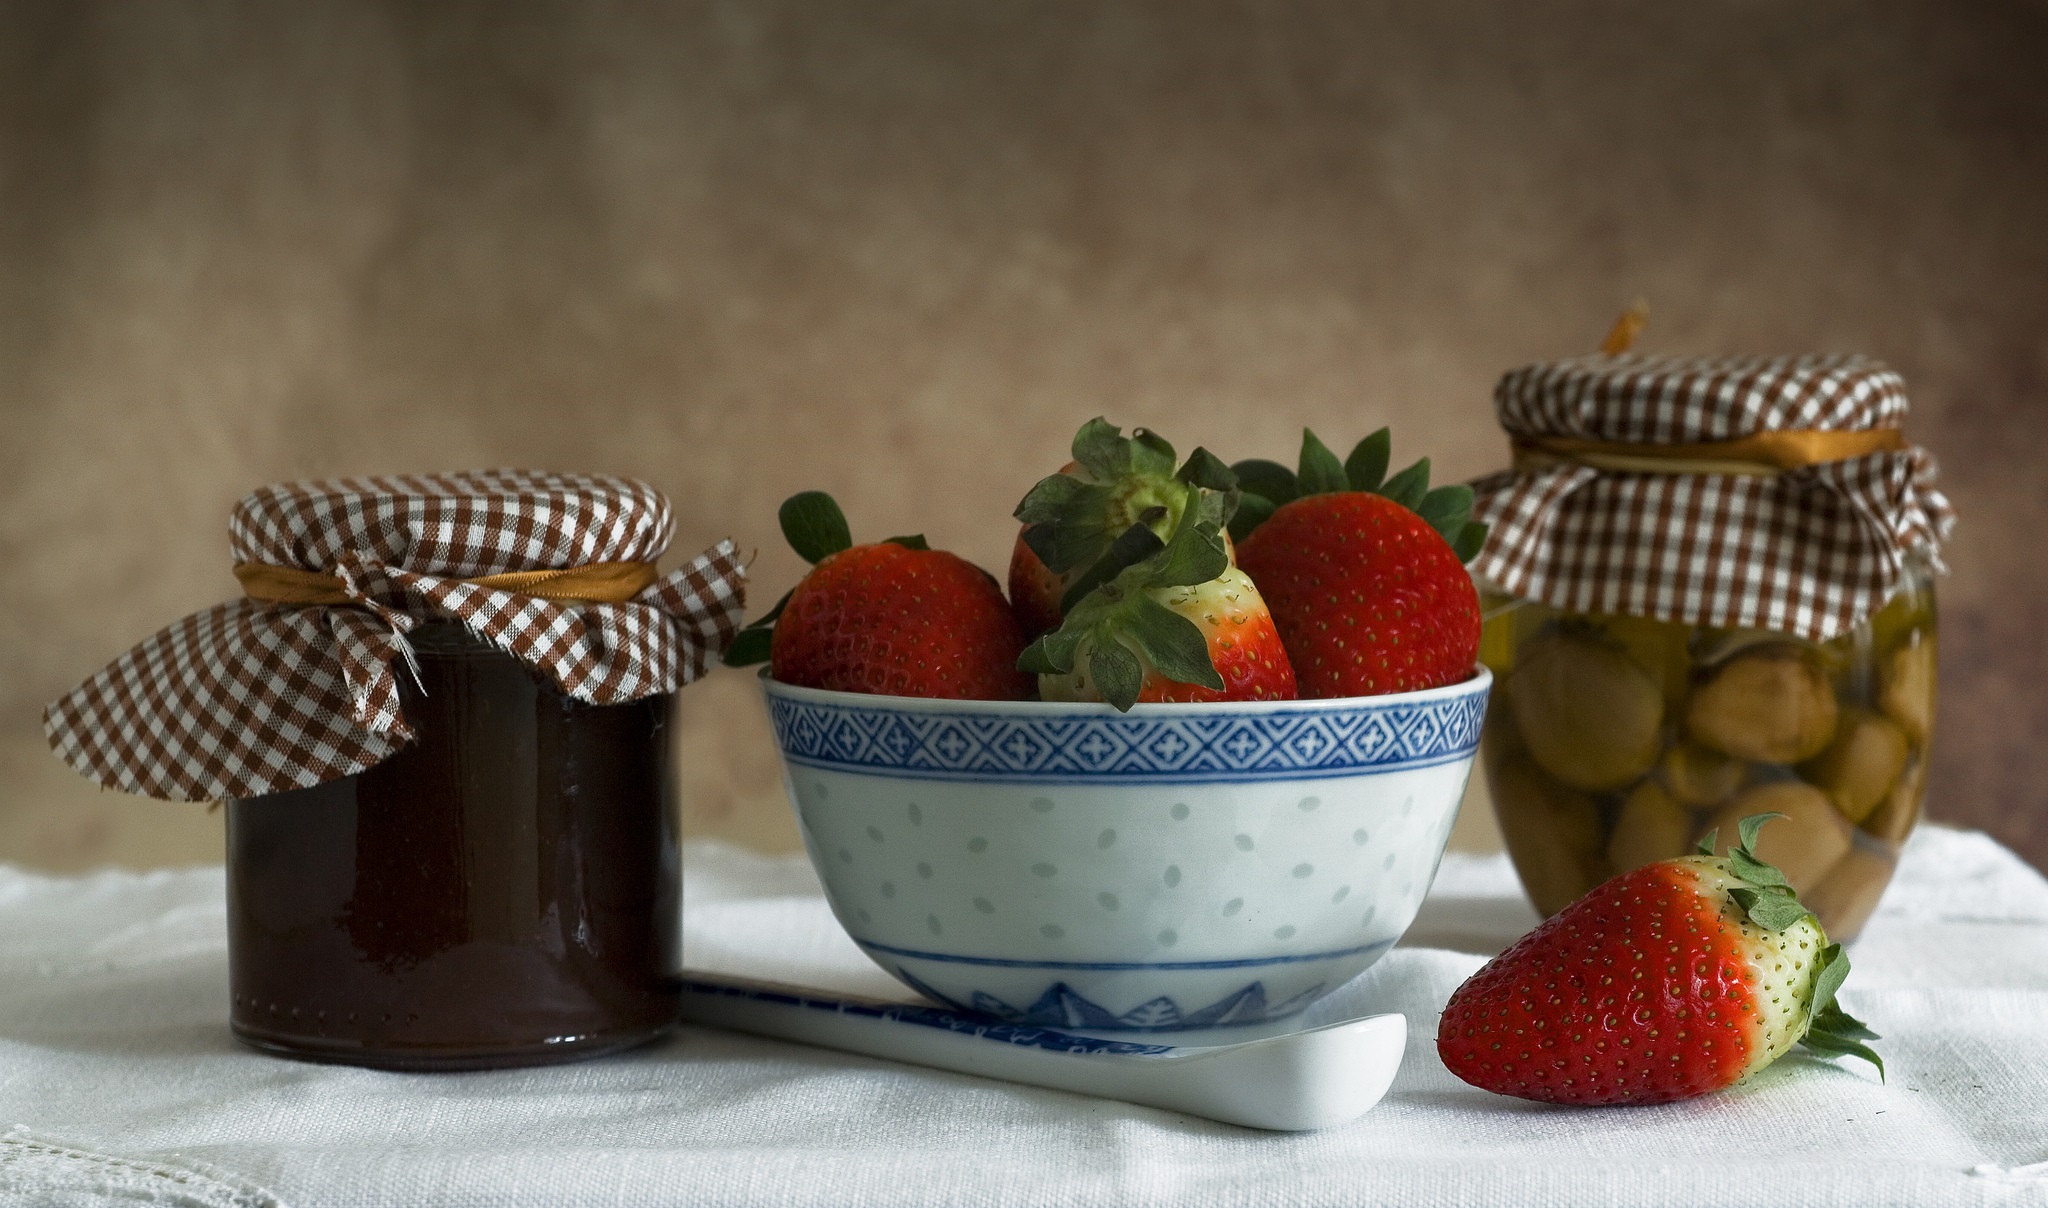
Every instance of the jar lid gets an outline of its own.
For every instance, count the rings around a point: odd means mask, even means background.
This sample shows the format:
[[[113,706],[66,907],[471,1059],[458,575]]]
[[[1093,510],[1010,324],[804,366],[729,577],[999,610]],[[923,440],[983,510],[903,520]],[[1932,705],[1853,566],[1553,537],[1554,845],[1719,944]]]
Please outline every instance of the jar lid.
[[[1906,442],[1901,427],[1909,406],[1902,379],[1880,363],[1858,356],[1670,358],[1602,354],[1534,365],[1504,374],[1495,392],[1497,416],[1515,446],[1514,468],[1476,481],[1474,517],[1491,525],[1488,543],[1473,563],[1475,573],[1507,593],[1568,611],[1634,615],[1703,626],[1771,629],[1824,641],[1856,624],[1896,592],[1908,556],[1922,556],[1936,569],[1954,518],[1931,454]]]
[[[80,773],[108,787],[169,800],[202,801],[253,797],[310,786],[364,771],[403,748],[414,737],[401,709],[393,661],[413,658],[406,635],[422,622],[447,619],[541,673],[572,698],[604,706],[667,692],[700,676],[741,626],[746,574],[729,539],[663,576],[653,566],[669,543],[674,522],[666,498],[646,484],[614,476],[498,470],[430,475],[337,479],[267,486],[242,499],[230,517],[231,549],[247,596],[192,616],[154,635],[46,709],[44,730],[55,752]]]
[[[1513,437],[1587,438],[1607,442],[1666,444],[1731,441],[1767,432],[1850,432],[1900,428],[1910,407],[1902,378],[1883,364],[1858,355],[1812,355],[1777,357],[1654,357],[1627,354],[1586,356],[1532,365],[1505,373],[1494,392],[1499,423]]]

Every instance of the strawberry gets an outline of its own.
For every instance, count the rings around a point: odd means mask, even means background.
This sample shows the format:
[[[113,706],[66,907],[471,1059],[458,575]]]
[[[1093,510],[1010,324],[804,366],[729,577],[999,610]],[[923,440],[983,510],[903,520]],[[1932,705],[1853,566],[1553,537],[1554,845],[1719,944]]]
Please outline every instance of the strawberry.
[[[1021,532],[1014,545],[1007,577],[1011,607],[1023,632],[1032,639],[1059,626],[1061,620],[1060,601],[1067,587],[1063,577],[1052,572],[1028,545]]]
[[[769,660],[773,677],[782,683],[850,692],[933,698],[1015,700],[1031,696],[1032,680],[1015,667],[1025,639],[992,575],[951,553],[932,550],[921,536],[893,538],[879,544],[853,545],[845,518],[829,494],[805,491],[784,502],[779,515],[786,538],[814,566],[771,612],[742,631],[724,657],[734,667]]]
[[[1174,532],[1190,499],[1232,492],[1235,482],[1226,467],[1207,450],[1198,448],[1177,471],[1173,446],[1148,429],[1137,428],[1128,439],[1099,416],[1082,425],[1072,442],[1072,461],[1035,485],[1017,507],[1015,517],[1024,523],[1013,550],[1008,579],[1011,603],[1030,638],[1057,628],[1074,585],[1132,525],[1142,524],[1163,542]]]
[[[1709,1093],[1752,1074],[1800,1043],[1825,1056],[1852,1055],[1883,1065],[1863,1041],[1878,1037],[1833,1001],[1850,965],[1775,869],[1754,857],[1757,830],[1776,813],[1742,819],[1739,844],[1724,858],[1707,854],[1664,860],[1621,874],[1565,908],[1480,969],[1453,994],[1439,1023],[1438,1052],[1451,1072],[1479,1088],[1524,1098],[1571,1104],[1659,1103]],[[1700,850],[1712,853],[1711,834]]]
[[[1238,539],[1238,560],[1267,599],[1306,698],[1362,696],[1430,688],[1462,680],[1471,674],[1481,633],[1478,596],[1463,563],[1481,547],[1487,527],[1469,519],[1473,492],[1463,485],[1429,490],[1427,458],[1382,482],[1388,460],[1389,436],[1384,429],[1361,441],[1344,464],[1305,430],[1298,476],[1271,462],[1247,461],[1233,467],[1243,494],[1230,530]]]
[[[1248,576],[1231,565],[1222,526],[1222,498],[1190,498],[1169,541],[1163,543],[1145,523],[1134,523],[1070,589],[1071,604],[1060,628],[1032,643],[1018,665],[1039,674],[1040,695],[1046,700],[1104,700],[1124,711],[1137,702],[1295,699],[1294,674],[1264,601]]]

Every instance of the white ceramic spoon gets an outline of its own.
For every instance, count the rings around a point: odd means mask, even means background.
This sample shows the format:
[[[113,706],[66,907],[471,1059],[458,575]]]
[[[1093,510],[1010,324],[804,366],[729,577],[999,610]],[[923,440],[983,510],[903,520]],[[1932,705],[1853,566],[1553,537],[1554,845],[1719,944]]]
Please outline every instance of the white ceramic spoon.
[[[1237,1043],[1195,1046],[1143,1043],[1006,1023],[930,1006],[837,996],[807,989],[686,970],[681,1018],[686,1021],[992,1078],[1128,1101],[1256,1128],[1289,1131],[1323,1128],[1353,1120],[1380,1101],[1398,1070],[1406,1042],[1406,1019],[1398,1014],[1374,1015]]]

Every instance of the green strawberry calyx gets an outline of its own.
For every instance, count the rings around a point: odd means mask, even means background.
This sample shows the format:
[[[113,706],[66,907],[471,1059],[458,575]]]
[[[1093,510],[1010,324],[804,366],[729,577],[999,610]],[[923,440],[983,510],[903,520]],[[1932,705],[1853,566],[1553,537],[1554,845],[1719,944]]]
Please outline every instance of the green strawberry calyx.
[[[1222,534],[1224,501],[1218,496],[1196,496],[1192,487],[1177,524],[1165,542],[1143,521],[1130,525],[1068,590],[1062,626],[1032,643],[1020,656],[1017,668],[1030,674],[1072,674],[1084,642],[1089,645],[1088,672],[1104,700],[1120,711],[1129,711],[1140,693],[1146,664],[1171,680],[1220,690],[1224,687],[1199,626],[1151,597],[1152,589],[1203,584],[1224,574],[1231,564]]]
[[[1361,440],[1342,462],[1312,431],[1305,428],[1297,471],[1264,459],[1249,459],[1231,465],[1242,497],[1228,528],[1234,540],[1242,541],[1281,506],[1311,495],[1354,491],[1380,495],[1421,516],[1448,543],[1461,562],[1469,562],[1484,545],[1489,526],[1470,518],[1475,495],[1470,487],[1460,484],[1429,489],[1430,461],[1425,457],[1388,478],[1391,453],[1390,431],[1384,427]]]
[[[1725,855],[1731,873],[1745,884],[1729,890],[1729,895],[1750,921],[1773,932],[1781,932],[1804,919],[1814,918],[1810,909],[1800,903],[1783,873],[1757,856],[1753,846],[1763,825],[1783,814],[1765,813],[1742,818],[1737,825],[1738,841]],[[1881,1037],[1849,1013],[1836,1000],[1835,995],[1849,974],[1850,962],[1840,943],[1827,943],[1817,957],[1808,1031],[1799,1043],[1825,1057],[1855,1056],[1873,1064],[1883,1076],[1882,1058],[1864,1042]],[[1714,857],[1719,833],[1711,829],[1700,841],[1699,855]]]
[[[1049,570],[1062,577],[1096,566],[1133,525],[1142,525],[1164,544],[1178,528],[1190,500],[1215,495],[1224,497],[1224,520],[1236,506],[1236,480],[1225,465],[1208,450],[1199,447],[1177,468],[1174,447],[1153,431],[1137,427],[1129,437],[1099,416],[1081,425],[1070,447],[1075,468],[1051,475],[1037,482],[1015,508],[1014,517],[1024,523],[1023,541]]]
[[[788,497],[779,508],[778,521],[786,540],[799,555],[814,566],[835,554],[854,546],[848,522],[836,501],[824,491],[805,491]],[[740,667],[767,662],[771,656],[772,630],[794,593],[793,587],[766,613],[738,632],[721,657],[726,666]],[[883,544],[894,544],[917,550],[929,550],[929,544],[921,534],[888,538]]]

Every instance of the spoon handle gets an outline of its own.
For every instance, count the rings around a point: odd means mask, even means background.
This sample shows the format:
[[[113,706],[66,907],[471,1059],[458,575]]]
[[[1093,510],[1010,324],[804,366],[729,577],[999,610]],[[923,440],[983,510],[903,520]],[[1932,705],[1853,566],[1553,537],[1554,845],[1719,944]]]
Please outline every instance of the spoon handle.
[[[1385,1014],[1239,1044],[1197,1047],[1114,1040],[998,1021],[934,1007],[840,996],[809,989],[686,970],[680,1018],[692,1022],[996,1079],[1116,1099],[1257,1128],[1290,1131],[1327,1127],[1354,1119],[1380,1100],[1398,1068],[1405,1042],[1405,1018]]]

